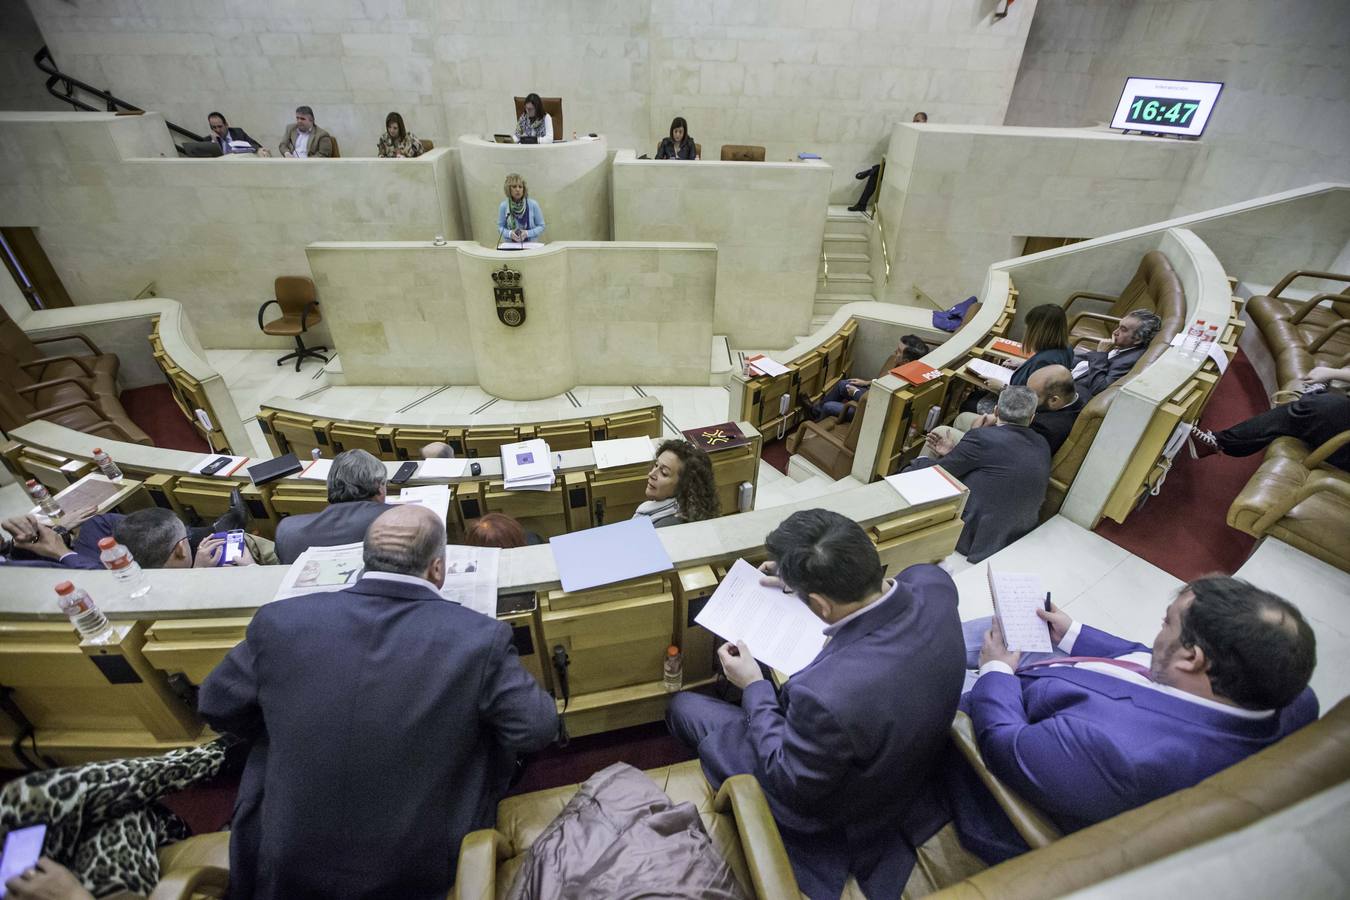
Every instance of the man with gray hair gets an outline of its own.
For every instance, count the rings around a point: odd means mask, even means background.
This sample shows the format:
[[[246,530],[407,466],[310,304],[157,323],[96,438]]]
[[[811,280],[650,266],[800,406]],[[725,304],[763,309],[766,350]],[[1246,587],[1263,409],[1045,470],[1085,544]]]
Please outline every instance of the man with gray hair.
[[[342,452],[334,459],[327,478],[329,506],[321,512],[290,516],[280,521],[276,533],[277,556],[282,564],[291,565],[308,547],[342,545],[361,541],[371,523],[390,507],[385,504],[387,473],[384,463],[365,450],[356,449]]]
[[[1035,528],[1049,481],[1051,457],[1046,441],[1029,427],[1036,413],[1039,398],[1031,388],[1011,385],[999,394],[992,425],[971,429],[957,443],[936,434],[930,435],[927,448],[934,455],[913,460],[904,471],[912,471],[940,464],[945,471],[964,482],[970,492],[962,517],[965,524],[955,549],[971,562],[980,562]]]
[[[423,507],[399,506],[384,512],[370,527],[364,542],[364,574],[350,589],[271,602],[257,609],[245,636],[201,685],[198,710],[212,728],[244,738],[251,745],[233,817],[230,844],[230,894],[239,897],[445,897],[454,881],[458,846],[468,832],[494,826],[497,803],[506,792],[517,754],[543,749],[559,732],[556,704],[519,662],[509,625],[443,598],[446,533],[438,516]]]
[[[1142,308],[1132,311],[1120,319],[1110,338],[1102,340],[1095,351],[1077,351],[1076,356],[1077,362],[1072,372],[1075,382],[1090,396],[1095,396],[1128,373],[1143,355],[1162,326],[1162,319],[1150,309]]]

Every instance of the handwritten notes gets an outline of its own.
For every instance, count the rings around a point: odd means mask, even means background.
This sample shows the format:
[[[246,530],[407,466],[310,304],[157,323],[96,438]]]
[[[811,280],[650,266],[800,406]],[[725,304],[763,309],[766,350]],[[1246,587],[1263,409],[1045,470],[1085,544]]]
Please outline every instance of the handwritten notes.
[[[1047,623],[1036,615],[1036,609],[1043,609],[1047,594],[1038,574],[997,572],[989,565],[988,578],[996,615],[1008,649],[1016,651],[1049,652],[1053,650]]]

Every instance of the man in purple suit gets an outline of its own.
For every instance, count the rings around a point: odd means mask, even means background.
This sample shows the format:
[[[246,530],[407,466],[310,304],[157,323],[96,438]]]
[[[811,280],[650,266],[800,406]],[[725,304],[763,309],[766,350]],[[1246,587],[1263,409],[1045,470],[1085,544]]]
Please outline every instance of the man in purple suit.
[[[1193,785],[1269,745],[1318,718],[1318,701],[1308,686],[1316,658],[1314,634],[1296,607],[1281,598],[1233,577],[1205,577],[1185,585],[1169,606],[1152,649],[1077,623],[1057,608],[1037,612],[1049,625],[1052,640],[1065,655],[1029,663],[1007,649],[996,625],[986,634],[979,656],[979,677],[961,705],[970,713],[982,758],[992,773],[1045,813],[1065,832],[1074,831]],[[949,789],[961,842],[992,864],[1028,850],[968,766],[949,771]]]
[[[839,897],[851,873],[870,899],[899,898],[915,861],[915,850],[946,822],[937,774],[963,683],[963,643],[952,578],[936,565],[910,566],[894,580],[886,579],[876,548],[857,523],[838,514],[818,509],[795,512],[767,537],[768,571],[827,624],[828,642],[812,662],[791,677],[777,697],[744,642],[719,648],[719,657],[729,680],[743,691],[740,706],[686,691],[672,697],[667,720],[674,735],[698,750],[705,776],[715,787],[734,774],[755,774],[782,834],[801,890],[814,900]]]

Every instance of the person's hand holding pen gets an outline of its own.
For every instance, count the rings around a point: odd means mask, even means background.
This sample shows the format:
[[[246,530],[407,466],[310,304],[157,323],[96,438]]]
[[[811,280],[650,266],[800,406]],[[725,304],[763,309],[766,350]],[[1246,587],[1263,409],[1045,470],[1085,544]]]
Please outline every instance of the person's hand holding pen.
[[[1049,627],[1052,643],[1057,646],[1064,638],[1073,623],[1073,618],[1061,610],[1051,602],[1051,594],[1047,592],[1044,604],[1044,609],[1037,609],[1037,616],[1047,623]]]

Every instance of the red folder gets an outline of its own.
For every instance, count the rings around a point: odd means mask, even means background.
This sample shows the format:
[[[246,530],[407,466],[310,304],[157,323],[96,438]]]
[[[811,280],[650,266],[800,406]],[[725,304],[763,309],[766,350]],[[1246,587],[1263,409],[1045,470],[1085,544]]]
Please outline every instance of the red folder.
[[[941,376],[941,371],[919,361],[912,361],[899,367],[891,369],[890,373],[914,385],[922,384]]]

